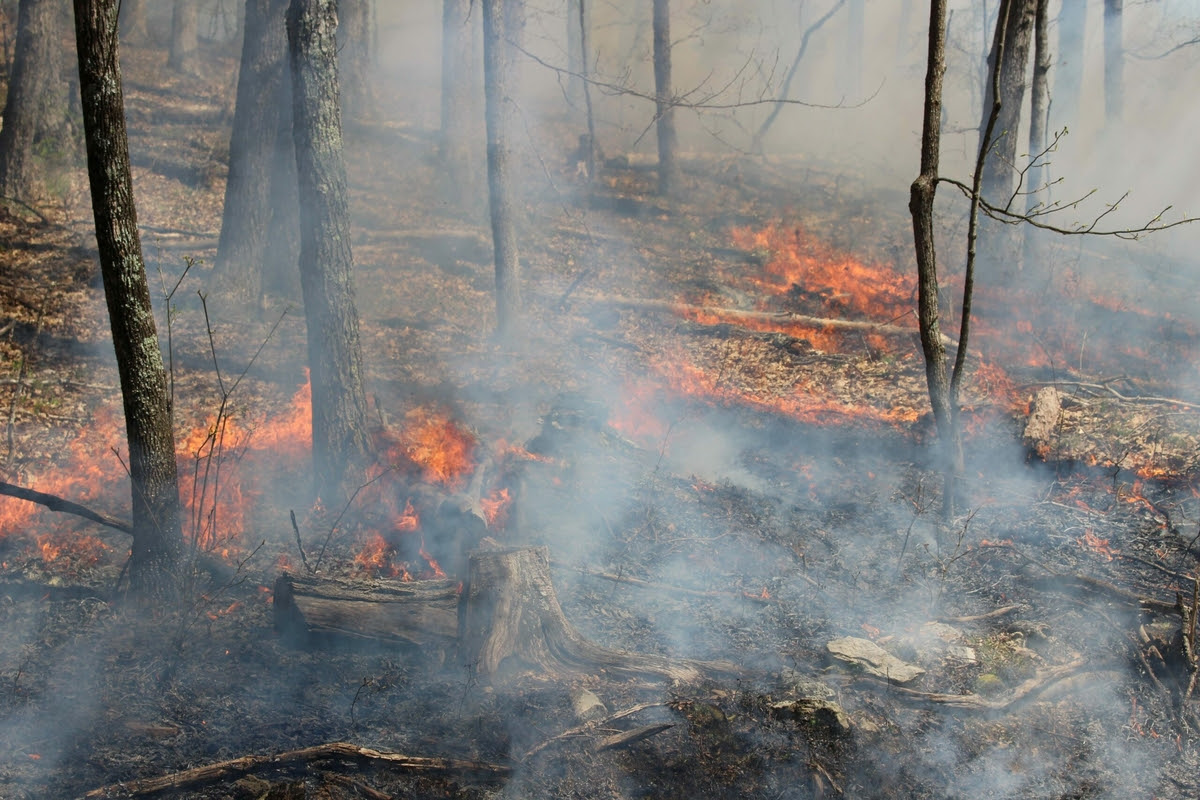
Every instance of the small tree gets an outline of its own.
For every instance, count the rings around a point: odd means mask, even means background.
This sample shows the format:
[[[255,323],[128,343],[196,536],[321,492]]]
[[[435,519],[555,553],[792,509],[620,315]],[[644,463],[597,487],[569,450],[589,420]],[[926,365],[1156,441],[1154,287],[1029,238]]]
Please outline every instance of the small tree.
[[[171,32],[168,51],[168,68],[181,73],[191,73],[195,71],[198,45],[199,4],[193,0],[175,0],[173,8]]]
[[[658,189],[660,194],[668,195],[678,186],[677,143],[674,115],[674,100],[672,94],[670,22],[669,0],[653,0],[653,59],[655,79],[656,109],[656,125],[658,152]]]
[[[516,332],[522,312],[519,260],[515,224],[514,188],[511,173],[514,104],[516,39],[523,23],[523,0],[483,0],[485,107],[490,215],[493,237],[498,334],[507,338]]]
[[[0,134],[0,196],[26,199],[34,188],[34,144],[36,139],[62,127],[67,103],[62,73],[63,65],[60,22],[65,19],[65,4],[60,0],[20,0],[16,44]]]
[[[291,63],[295,149],[301,201],[300,275],[306,313],[313,416],[312,434],[316,491],[327,502],[339,502],[353,490],[367,454],[365,390],[354,285],[346,175],[343,152],[335,35],[337,21],[335,0],[292,0],[286,18]]]
[[[101,268],[123,398],[132,488],[132,518],[133,540],[130,567],[131,586],[138,592],[161,595],[171,591],[183,551],[177,471],[167,384],[142,256],[132,186],[117,39],[117,17],[120,0],[74,0],[81,96],[90,187]]]

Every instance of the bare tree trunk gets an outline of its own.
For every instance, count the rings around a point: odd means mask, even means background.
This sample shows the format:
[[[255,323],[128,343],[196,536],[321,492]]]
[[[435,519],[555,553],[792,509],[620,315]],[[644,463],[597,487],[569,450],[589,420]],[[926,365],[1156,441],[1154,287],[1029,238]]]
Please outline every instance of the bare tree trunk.
[[[352,272],[353,266],[339,96],[335,34],[337,21],[335,0],[292,0],[286,17],[291,62],[295,150],[300,191],[301,243],[300,270],[306,313],[313,414],[313,454],[317,494],[328,503],[339,503],[355,489],[367,456],[366,407],[359,328]]]
[[[585,34],[581,22],[585,17],[586,11],[583,0],[566,0],[566,11],[567,68],[568,72],[566,94],[568,104],[573,108],[579,108],[583,103],[583,81],[581,77],[584,70],[585,54],[582,39]]]
[[[21,0],[18,13],[18,25],[14,58],[0,133],[0,196],[27,199],[33,191],[35,181],[34,154],[34,141],[59,127],[66,116],[66,93],[62,77],[63,65],[60,23],[65,18],[62,0]]]
[[[1055,129],[1073,126],[1077,122],[1083,75],[1084,57],[1084,39],[1087,16],[1088,0],[1063,0],[1057,20],[1059,56],[1054,74],[1054,98],[1052,112]]]
[[[658,157],[658,187],[660,195],[668,195],[678,187],[679,172],[676,158],[677,148],[677,136],[675,128],[671,68],[671,49],[669,0],[653,0],[653,57],[655,81]]]
[[[275,152],[279,139],[280,113],[291,102],[282,95],[286,62],[286,42],[284,19],[289,0],[247,0],[245,7],[243,47],[230,145],[230,159],[221,230],[216,260],[219,279],[225,287],[248,300],[257,301],[262,297],[266,242],[272,213],[271,190]]]
[[[573,0],[578,6],[577,27],[579,31],[579,45],[581,53],[579,76],[579,87],[583,98],[587,132],[586,137],[581,143],[583,146],[587,181],[594,180],[596,175],[597,142],[596,137],[595,118],[589,80],[590,39],[589,6],[587,0]]]
[[[447,195],[461,210],[470,211],[482,208],[480,176],[481,172],[480,123],[483,117],[482,76],[479,11],[473,0],[443,0],[441,110],[440,151]]]
[[[1029,156],[1038,160],[1030,169],[1027,175],[1027,195],[1026,214],[1033,213],[1044,203],[1048,192],[1046,187],[1047,173],[1043,154],[1049,145],[1047,132],[1049,105],[1048,78],[1052,63],[1052,58],[1049,48],[1048,23],[1048,12],[1049,0],[1036,0],[1033,79],[1031,86],[1031,109],[1029,139]],[[1034,226],[1026,224],[1024,233],[1025,262],[1031,262],[1038,232]]]
[[[1021,201],[1016,195],[1018,132],[1025,95],[1037,0],[1002,0],[998,12],[992,50],[989,56],[989,75],[999,67],[998,82],[987,80],[980,131],[982,136],[994,111],[993,104],[998,90],[999,108],[994,127],[994,135],[987,145],[987,153],[982,165],[981,195],[986,201],[1003,208],[1014,206]],[[1015,227],[984,218],[979,230],[979,250],[986,265],[1008,271],[1019,270],[1021,257],[1020,238]],[[1021,203],[1015,210],[1019,213],[1025,204]]]
[[[129,41],[138,41],[144,39],[147,34],[146,11],[147,0],[122,0],[119,5],[120,25],[120,35],[122,39]]]
[[[74,0],[81,94],[90,186],[101,268],[123,398],[132,488],[132,517],[133,537],[130,571],[131,584],[139,593],[169,594],[182,554],[179,492],[169,396],[140,244],[132,186],[117,41],[117,16],[120,0]]]
[[[338,17],[338,44],[340,83],[342,87],[343,112],[348,117],[356,119],[366,118],[373,110],[374,96],[372,88],[372,0],[339,0],[337,5]]]
[[[946,0],[931,0],[928,52],[922,132],[920,173],[911,186],[909,207],[913,220],[915,250],[918,269],[918,318],[928,389],[946,476],[943,498],[944,510],[947,516],[953,513],[956,477],[963,469],[962,445],[950,400],[950,389],[945,349],[940,328],[939,293],[933,214],[939,168],[943,81],[945,70]]]
[[[1110,123],[1121,119],[1124,111],[1123,46],[1123,0],[1105,0],[1104,9],[1104,58],[1105,104],[1106,118]]]
[[[198,16],[199,10],[197,0],[175,0],[172,17],[171,34],[168,51],[168,68],[178,72],[190,74],[195,73],[197,66],[198,34]]]
[[[519,260],[515,227],[514,188],[511,175],[512,147],[514,128],[515,49],[513,43],[523,19],[523,2],[519,0],[483,0],[485,106],[490,212],[493,235],[498,331],[503,338],[510,338],[519,330],[522,307]]]

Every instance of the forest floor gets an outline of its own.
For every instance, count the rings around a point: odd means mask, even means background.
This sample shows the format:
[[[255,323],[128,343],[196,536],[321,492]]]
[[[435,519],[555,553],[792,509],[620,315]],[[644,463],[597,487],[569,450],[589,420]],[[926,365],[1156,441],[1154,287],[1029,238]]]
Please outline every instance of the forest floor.
[[[382,97],[380,118],[347,127],[359,309],[375,433],[401,446],[400,462],[343,518],[306,497],[305,326],[299,297],[272,297],[253,311],[209,290],[220,220],[235,60],[219,57],[204,78],[169,78],[158,50],[126,53],[126,97],[143,245],[170,360],[189,535],[224,567],[196,577],[180,607],[146,611],[121,601],[125,534],[0,499],[0,795],[15,799],[69,796],[209,764],[339,742],[412,756],[470,759],[498,767],[490,777],[458,764],[420,772],[340,755],[228,770],[217,780],[157,791],[164,797],[719,798],[1197,797],[1200,736],[1175,602],[1191,608],[1196,572],[1198,408],[1184,401],[1200,337],[1186,313],[1200,291],[1165,258],[1152,285],[1122,283],[1129,264],[1100,247],[1047,243],[1042,263],[982,285],[965,398],[969,461],[965,513],[942,522],[915,321],[906,197],[843,165],[696,155],[684,159],[686,190],[670,201],[654,196],[654,173],[635,159],[611,159],[591,187],[565,156],[575,138],[564,121],[530,133],[520,237],[528,325],[520,347],[495,342],[490,239],[480,208],[464,211],[445,199],[433,132],[399,116],[404,98]],[[497,509],[488,535],[505,545],[547,545],[563,611],[587,639],[622,650],[737,663],[745,678],[674,686],[587,672],[481,680],[453,654],[391,647],[296,647],[274,633],[270,590],[280,572],[320,561],[321,574],[365,581],[431,571],[432,561],[403,562],[392,538],[380,552],[374,521],[403,513],[407,480],[455,491],[478,468]],[[120,408],[82,168],[49,158],[44,202],[0,210],[0,408],[8,417],[4,478],[125,517]],[[831,641],[873,642],[924,673],[904,686],[832,657]],[[1021,441],[1033,394],[1055,385],[1062,410],[1050,439]],[[612,715],[582,729],[572,705],[586,688]],[[637,728],[645,737],[605,747],[606,736]],[[851,329],[796,321],[801,316],[865,324]],[[423,542],[440,560],[454,562],[447,543]]]

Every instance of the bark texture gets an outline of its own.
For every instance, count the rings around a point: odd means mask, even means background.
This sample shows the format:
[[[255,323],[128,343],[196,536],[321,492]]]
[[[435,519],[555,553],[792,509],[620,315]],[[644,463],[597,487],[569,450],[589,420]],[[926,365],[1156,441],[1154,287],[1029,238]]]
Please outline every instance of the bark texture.
[[[1030,49],[1035,23],[1036,0],[1002,0],[991,52],[989,56],[989,74],[999,57],[999,90],[1000,110],[984,170],[982,184],[983,197],[990,202],[1003,206],[1009,202],[1014,188],[1019,128],[1030,63]],[[985,129],[991,116],[994,97],[992,84],[989,80],[984,101],[980,131]]]
[[[168,51],[168,68],[181,73],[193,74],[197,68],[199,9],[197,0],[175,0],[172,17],[171,34]]]
[[[182,552],[179,496],[171,414],[164,369],[142,257],[131,178],[117,42],[117,15],[120,0],[74,0],[81,94],[90,186],[101,268],[123,398],[132,486],[132,517],[133,539],[129,578],[135,590],[156,594],[168,592]]]
[[[273,181],[294,179],[294,171],[279,174],[275,168],[277,145],[291,143],[290,119],[290,97],[284,98],[287,45],[284,22],[289,0],[246,0],[243,47],[230,145],[229,173],[226,186],[222,224],[216,261],[219,279],[226,288],[250,300],[257,300],[263,295],[263,275],[269,231],[273,214],[288,214],[288,205],[276,211],[271,204]],[[281,137],[281,114],[286,116],[288,127]],[[286,156],[294,166],[293,148],[287,147]]]
[[[1048,128],[1049,118],[1049,75],[1052,65],[1052,57],[1049,49],[1048,16],[1049,0],[1036,0],[1033,77],[1031,87],[1029,150],[1031,158],[1038,159],[1038,163],[1030,168],[1027,178],[1028,194],[1025,213],[1033,213],[1046,201],[1048,190],[1046,186],[1048,180],[1045,157],[1038,155],[1045,152],[1049,144]],[[1034,226],[1027,224],[1024,228],[1024,262],[1032,262],[1038,231]]]
[[[301,202],[300,277],[306,312],[309,362],[312,391],[314,469],[317,493],[328,503],[338,503],[352,492],[367,454],[366,407],[358,318],[356,307],[338,83],[335,32],[337,21],[335,0],[292,0],[286,17],[291,62],[295,151]]]
[[[920,173],[911,186],[909,207],[913,222],[915,252],[918,270],[918,318],[929,395],[947,477],[944,498],[945,511],[953,513],[954,477],[962,462],[962,449],[950,400],[950,386],[945,349],[940,328],[939,289],[933,217],[940,158],[940,129],[945,61],[946,21],[946,0],[931,0],[927,65],[923,111]]]
[[[656,128],[659,164],[658,169],[658,188],[660,194],[668,195],[679,186],[679,172],[676,158],[677,150],[677,136],[675,127],[673,99],[669,0],[653,0],[653,15],[652,26],[656,105]]]
[[[481,210],[483,149],[481,145],[481,123],[483,119],[483,99],[480,12],[474,0],[443,0],[440,152],[448,199],[463,210]]]
[[[515,188],[512,173],[512,147],[515,111],[513,95],[516,79],[515,42],[519,36],[523,17],[523,0],[483,0],[485,107],[490,217],[493,235],[498,334],[506,338],[512,336],[520,326],[522,307],[519,259],[516,232]]]
[[[27,199],[33,191],[35,183],[34,148],[35,140],[59,128],[66,114],[66,94],[62,77],[63,61],[59,22],[65,18],[63,0],[21,0],[18,12],[18,24],[14,56],[0,134],[0,196]]]

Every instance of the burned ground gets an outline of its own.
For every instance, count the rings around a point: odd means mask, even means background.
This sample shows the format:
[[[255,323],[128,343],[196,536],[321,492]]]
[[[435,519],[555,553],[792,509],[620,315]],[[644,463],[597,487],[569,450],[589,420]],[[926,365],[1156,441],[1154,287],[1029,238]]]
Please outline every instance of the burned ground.
[[[969,505],[957,519],[941,522],[914,324],[904,196],[836,166],[702,157],[686,160],[686,201],[654,198],[653,174],[634,161],[611,161],[593,189],[580,188],[570,164],[531,158],[521,242],[530,311],[525,342],[515,349],[493,342],[490,249],[482,221],[440,202],[433,136],[407,121],[374,120],[348,130],[360,315],[379,440],[390,468],[347,515],[304,504],[304,318],[281,297],[252,312],[207,291],[220,211],[232,60],[184,86],[158,84],[162,54],[131,50],[126,63],[137,197],[152,280],[170,290],[188,258],[199,259],[173,296],[170,337],[185,494],[194,498],[191,530],[210,557],[182,607],[148,612],[119,602],[125,535],[4,500],[0,562],[0,794],[12,798],[69,797],[239,758],[342,742],[399,754],[486,762],[499,770],[489,775],[460,764],[419,771],[343,752],[238,770],[158,796],[201,797],[1051,797],[1195,797],[1198,736],[1175,596],[1191,607],[1195,574],[1197,410],[1178,395],[1195,363],[1196,329],[1183,312],[1196,291],[1165,261],[1158,285],[1112,289],[1125,264],[1105,250],[1050,244],[1045,265],[983,288],[968,391]],[[334,642],[299,647],[273,631],[271,590],[278,573],[320,563],[321,573],[361,581],[427,577],[466,544],[436,539],[420,494],[457,492],[487,460],[488,537],[503,545],[546,545],[563,612],[595,644],[674,658],[734,661],[742,677],[672,685],[583,670],[482,679],[451,650]],[[1,216],[4,400],[13,422],[5,477],[121,516],[128,490],[121,480],[119,402],[79,175],[64,173],[40,215],[12,206]],[[904,686],[831,658],[829,642],[849,637],[874,642],[925,674]],[[1022,441],[1030,398],[1046,384],[1061,392],[1059,423],[1044,440]],[[572,707],[586,688],[605,705],[590,727]],[[572,137],[556,123],[529,150],[551,154]],[[403,523],[411,495],[427,527],[420,543]],[[222,424],[216,362],[226,386],[243,373]],[[215,420],[224,443],[218,480],[208,436]],[[857,307],[867,285],[887,288],[880,307]],[[797,317],[831,318],[868,327],[813,326]],[[830,281],[866,269],[844,292]],[[457,442],[458,462],[438,461]]]

